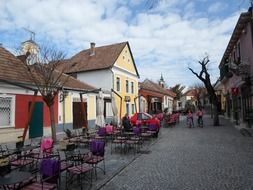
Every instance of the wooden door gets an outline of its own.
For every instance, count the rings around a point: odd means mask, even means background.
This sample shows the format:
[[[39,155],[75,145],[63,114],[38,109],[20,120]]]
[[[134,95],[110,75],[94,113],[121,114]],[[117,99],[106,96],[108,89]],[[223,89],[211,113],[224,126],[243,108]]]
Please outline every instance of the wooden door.
[[[88,126],[87,123],[87,103],[85,102],[81,103],[83,102],[73,102],[73,129],[78,129],[83,127],[87,127]],[[84,107],[84,112],[82,115],[82,103]]]
[[[43,137],[43,102],[35,102],[33,111],[31,120],[29,124],[29,138]],[[29,102],[29,109],[30,111],[31,102]]]

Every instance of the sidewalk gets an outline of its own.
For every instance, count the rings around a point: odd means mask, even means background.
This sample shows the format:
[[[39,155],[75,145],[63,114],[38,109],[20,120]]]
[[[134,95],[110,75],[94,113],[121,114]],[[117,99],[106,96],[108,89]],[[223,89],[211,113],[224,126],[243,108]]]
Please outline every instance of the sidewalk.
[[[150,153],[140,155],[129,164],[119,173],[109,181],[101,188],[104,190],[131,190],[154,189],[165,190],[169,189],[178,190],[187,189],[191,190],[202,189],[210,190],[215,189],[223,190],[228,189],[236,189],[251,190],[253,186],[252,160],[253,150],[253,139],[249,137],[244,137],[234,128],[233,124],[224,118],[220,116],[220,126],[214,128],[213,122],[210,116],[204,115],[204,128],[187,128],[185,120],[180,121],[180,124],[172,128],[163,128],[159,137],[155,143],[150,148]]]

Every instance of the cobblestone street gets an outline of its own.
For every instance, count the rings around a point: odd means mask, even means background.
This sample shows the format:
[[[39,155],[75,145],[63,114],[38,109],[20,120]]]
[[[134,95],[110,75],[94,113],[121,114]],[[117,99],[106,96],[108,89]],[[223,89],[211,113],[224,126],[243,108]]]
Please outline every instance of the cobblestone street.
[[[111,180],[103,186],[103,190],[121,189],[122,190],[155,189],[159,190],[164,189],[169,190],[173,189],[178,190],[186,189],[197,190],[214,189],[221,190],[225,189],[230,190],[238,189],[239,190],[253,190],[253,139],[250,137],[244,137],[226,120],[221,118],[221,127],[212,127],[211,120],[208,116],[204,118],[204,128],[196,128],[190,129],[185,127],[185,121],[181,121],[180,124],[173,128],[163,128],[157,142],[150,148],[151,152],[148,154],[142,154],[133,162],[129,165]]]

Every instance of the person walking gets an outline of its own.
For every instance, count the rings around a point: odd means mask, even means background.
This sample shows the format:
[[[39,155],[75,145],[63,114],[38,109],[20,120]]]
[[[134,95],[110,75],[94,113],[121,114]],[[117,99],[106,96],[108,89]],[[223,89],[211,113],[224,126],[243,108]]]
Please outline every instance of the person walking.
[[[203,127],[203,111],[201,107],[200,106],[196,114],[196,115],[198,118],[197,123],[198,121],[198,127],[204,128]]]
[[[187,123],[189,128],[194,127],[193,116],[192,111],[189,109],[187,116]]]

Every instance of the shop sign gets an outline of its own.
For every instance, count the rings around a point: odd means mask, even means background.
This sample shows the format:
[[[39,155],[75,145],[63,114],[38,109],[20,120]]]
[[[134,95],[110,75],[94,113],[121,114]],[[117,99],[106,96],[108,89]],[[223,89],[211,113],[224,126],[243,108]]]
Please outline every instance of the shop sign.
[[[239,88],[237,87],[232,87],[231,89],[231,93],[233,96],[237,96],[239,92]]]

